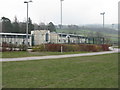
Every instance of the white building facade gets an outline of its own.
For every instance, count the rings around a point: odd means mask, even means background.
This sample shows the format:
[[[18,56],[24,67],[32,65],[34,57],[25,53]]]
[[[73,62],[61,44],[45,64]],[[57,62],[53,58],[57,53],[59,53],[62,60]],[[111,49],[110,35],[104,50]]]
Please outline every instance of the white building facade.
[[[0,33],[0,45],[1,47],[3,43],[11,44],[18,45],[25,45],[26,43],[26,34],[10,33]],[[31,34],[28,34],[28,45],[30,46],[33,44],[31,43],[32,35]]]
[[[88,38],[81,35],[68,34],[62,33],[51,32],[48,30],[35,30],[31,32],[31,36],[32,35],[34,39],[32,41],[34,45],[37,45],[49,43],[55,43],[62,44],[65,43],[63,44],[76,43],[89,43],[88,40]]]
[[[103,37],[97,38],[86,37],[82,35],[69,34],[61,33],[51,32],[48,30],[35,30],[30,32],[32,33],[30,34],[28,34],[28,45],[31,46],[43,44],[53,43],[58,44],[104,44],[104,39]],[[26,45],[26,34],[10,33],[0,33],[0,45],[2,45],[2,43],[12,44],[19,45]]]

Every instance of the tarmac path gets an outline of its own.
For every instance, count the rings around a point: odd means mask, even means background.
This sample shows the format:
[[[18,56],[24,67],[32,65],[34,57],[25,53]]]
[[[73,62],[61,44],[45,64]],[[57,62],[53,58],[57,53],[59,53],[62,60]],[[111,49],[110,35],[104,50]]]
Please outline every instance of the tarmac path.
[[[41,56],[29,57],[15,58],[1,58],[0,61],[1,62],[16,61],[22,61],[35,60],[49,59],[65,58],[70,57],[86,56],[99,55],[105,54],[116,53],[120,52],[120,49],[114,49],[111,51],[98,52],[88,53],[76,54],[62,55],[57,55],[45,56]]]

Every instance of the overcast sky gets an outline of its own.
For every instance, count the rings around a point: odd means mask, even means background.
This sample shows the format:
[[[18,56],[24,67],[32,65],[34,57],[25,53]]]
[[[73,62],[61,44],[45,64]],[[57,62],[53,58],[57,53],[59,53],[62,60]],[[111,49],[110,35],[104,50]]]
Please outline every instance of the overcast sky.
[[[100,15],[101,12],[105,12],[105,23],[107,24],[118,23],[118,1],[120,1],[120,0],[64,0],[63,3],[63,24],[75,24],[79,25],[84,24],[102,24],[102,15]],[[47,23],[52,22],[55,24],[60,24],[60,0],[33,0],[33,3],[29,3],[29,18],[30,16],[33,22],[33,23],[37,23],[44,22],[47,24]],[[10,19],[13,21],[15,16],[17,16],[18,20],[21,22],[26,20],[26,4],[24,4],[24,1],[26,0],[0,0],[0,17],[4,16]]]

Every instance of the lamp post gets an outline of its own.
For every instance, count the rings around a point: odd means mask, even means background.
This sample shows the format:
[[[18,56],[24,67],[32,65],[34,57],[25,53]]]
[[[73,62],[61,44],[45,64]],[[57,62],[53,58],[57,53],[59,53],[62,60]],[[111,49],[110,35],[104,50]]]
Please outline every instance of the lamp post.
[[[32,3],[32,0],[28,1],[25,1],[23,2],[27,4],[27,16],[26,29],[26,45],[28,49],[28,5],[31,1]]]
[[[62,29],[62,1],[63,1],[65,0],[60,0],[61,4],[60,2],[61,6],[60,9],[61,7],[61,19],[60,17],[61,21],[61,24],[60,29]],[[63,52],[63,48],[61,44],[61,53]],[[62,32],[61,34],[61,42],[62,44]]]
[[[105,12],[99,14],[102,15],[103,15],[103,30],[104,28],[104,18]]]
[[[61,2],[61,8],[60,6],[61,10],[61,27],[59,28],[62,28],[62,1],[63,1],[65,0],[60,0]]]

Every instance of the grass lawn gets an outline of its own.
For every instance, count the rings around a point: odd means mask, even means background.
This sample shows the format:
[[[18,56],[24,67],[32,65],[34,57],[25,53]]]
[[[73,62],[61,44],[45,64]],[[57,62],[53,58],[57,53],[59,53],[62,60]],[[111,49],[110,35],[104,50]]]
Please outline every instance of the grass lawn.
[[[15,52],[15,51],[11,52],[2,52],[2,58],[11,58],[24,57],[28,57],[37,56],[41,56],[54,55],[58,55],[71,54],[85,53],[88,53],[86,52],[82,52],[84,51],[78,52],[62,52],[64,53],[58,52],[32,52],[20,51],[16,52],[18,51]]]
[[[3,62],[2,66],[3,72],[3,87],[6,88],[117,88],[118,86],[118,54],[105,54],[107,55],[89,56],[79,57],[69,58],[42,60],[31,61],[27,61],[7,62]]]

